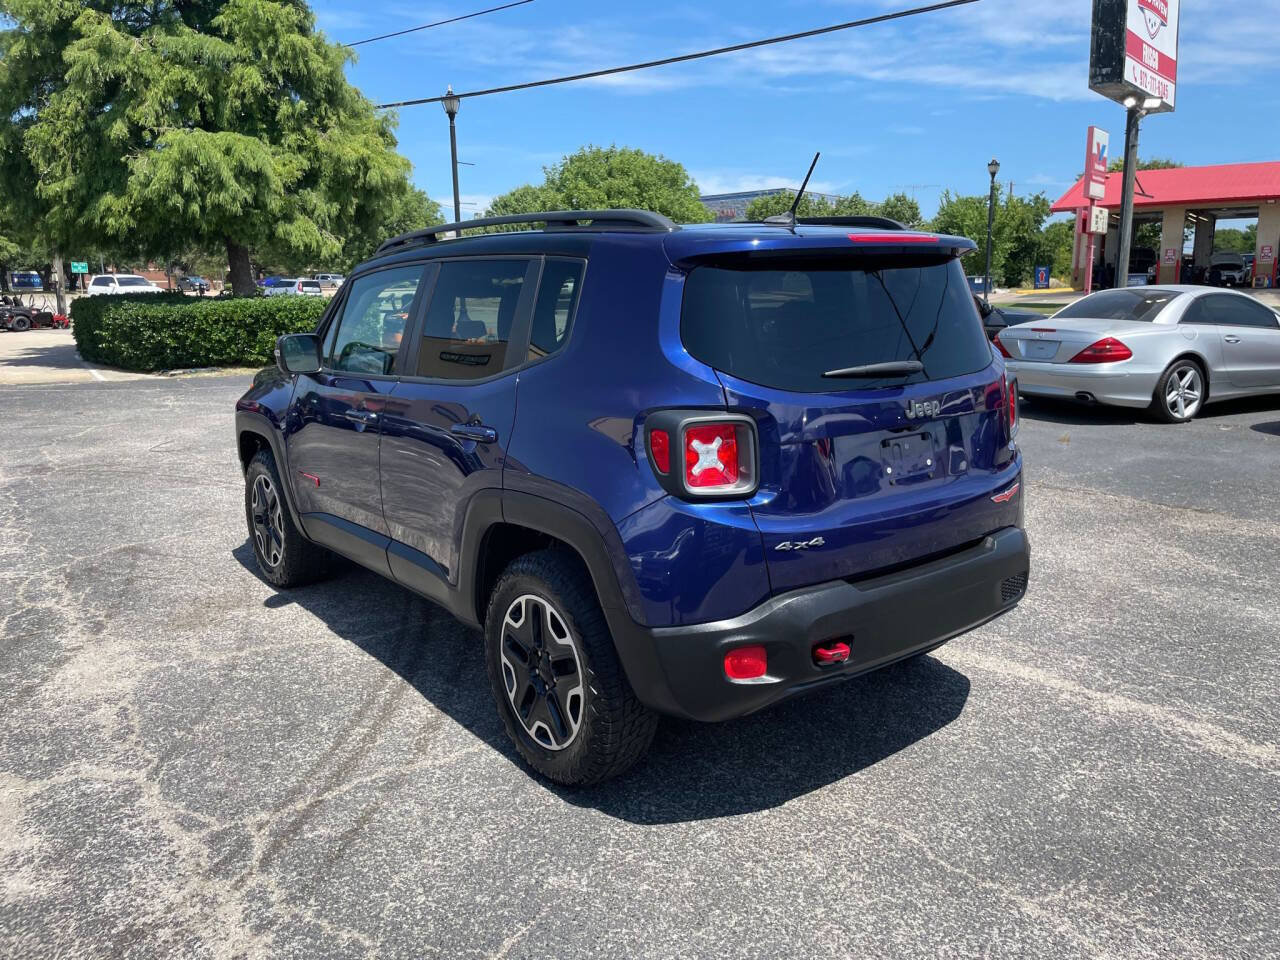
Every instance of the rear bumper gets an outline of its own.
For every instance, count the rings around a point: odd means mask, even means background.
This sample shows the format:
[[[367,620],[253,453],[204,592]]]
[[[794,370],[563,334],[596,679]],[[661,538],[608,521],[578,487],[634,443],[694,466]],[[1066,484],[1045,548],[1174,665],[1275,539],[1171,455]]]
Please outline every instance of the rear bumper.
[[[855,676],[931,649],[1014,608],[1025,592],[1030,560],[1029,541],[1021,528],[1010,527],[991,535],[965,551],[878,578],[854,584],[838,581],[783,594],[734,619],[672,629],[635,627],[631,636],[617,638],[632,686],[640,700],[660,712],[697,720],[718,721],[744,715],[825,684]],[[724,654],[732,648],[760,644],[768,651],[768,676],[753,682],[731,682],[724,673]],[[820,668],[813,660],[814,645],[839,638],[847,641],[853,654],[845,664]],[[634,656],[641,648],[652,655]]]
[[[1147,370],[1134,366],[1131,361],[1108,364],[1072,364],[1006,360],[1006,369],[1011,377],[1016,377],[1020,394],[1067,399],[1073,399],[1085,392],[1098,402],[1120,406],[1144,408],[1151,404],[1156,384],[1163,370]]]

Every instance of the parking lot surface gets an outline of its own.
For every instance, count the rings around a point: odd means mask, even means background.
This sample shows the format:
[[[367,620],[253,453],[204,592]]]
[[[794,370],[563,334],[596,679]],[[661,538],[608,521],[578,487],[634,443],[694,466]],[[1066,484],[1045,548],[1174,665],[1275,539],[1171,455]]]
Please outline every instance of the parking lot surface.
[[[125,957],[1265,957],[1280,954],[1280,655],[1279,401],[1230,404],[1185,427],[1164,427],[1129,414],[1032,403],[1022,425],[1033,563],[1031,591],[1018,611],[927,656],[728,725],[664,721],[648,761],[618,782],[573,793],[532,778],[506,741],[486,687],[479,638],[416,596],[355,568],[307,589],[278,594],[254,575],[232,435],[232,403],[246,377],[0,387],[7,417],[0,472],[0,957]]]

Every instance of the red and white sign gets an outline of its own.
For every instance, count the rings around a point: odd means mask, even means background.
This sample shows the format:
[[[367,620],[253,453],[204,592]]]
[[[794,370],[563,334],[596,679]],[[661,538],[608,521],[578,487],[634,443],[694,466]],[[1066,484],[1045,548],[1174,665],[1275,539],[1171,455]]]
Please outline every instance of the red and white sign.
[[[1174,107],[1176,91],[1180,0],[1129,0],[1126,37],[1125,79],[1143,91],[1166,102],[1170,108]]]
[[[1109,155],[1109,133],[1091,125],[1088,131],[1087,150],[1085,172],[1085,196],[1092,200],[1102,200],[1105,196]]]
[[[1106,208],[1099,206],[1091,206],[1089,210],[1085,227],[1085,232],[1097,235],[1104,235],[1108,232],[1109,222],[1109,212]]]
[[[1177,263],[1178,257],[1178,252],[1176,248],[1165,248],[1164,261],[1165,265],[1173,265]]]
[[[1269,244],[1261,245],[1259,252],[1259,260],[1262,262],[1272,262],[1274,259],[1274,246]]]

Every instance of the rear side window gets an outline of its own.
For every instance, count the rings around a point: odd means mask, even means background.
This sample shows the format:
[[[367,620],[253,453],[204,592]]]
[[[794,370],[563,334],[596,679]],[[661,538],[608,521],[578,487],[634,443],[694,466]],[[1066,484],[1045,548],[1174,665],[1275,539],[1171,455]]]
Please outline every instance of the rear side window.
[[[1280,322],[1275,313],[1263,305],[1243,295],[1211,294],[1197,299],[1183,319],[1184,323],[1210,324],[1278,329]]]
[[[1064,319],[1079,318],[1143,322],[1152,322],[1164,307],[1180,294],[1174,291],[1163,290],[1143,291],[1139,289],[1129,288],[1099,292],[1077,301],[1057,313],[1055,317]]]
[[[685,281],[681,328],[683,343],[692,356],[733,376],[765,386],[800,392],[835,392],[870,389],[959,376],[983,370],[993,359],[961,265],[954,259],[894,257],[822,262],[768,262],[696,267]],[[822,377],[825,371],[857,366],[915,359],[924,363],[924,374],[883,379],[835,380]]]
[[[424,321],[416,374],[421,377],[461,380],[481,379],[502,372],[506,363],[506,352],[528,269],[528,260],[473,260],[443,261]]]
[[[532,321],[528,359],[532,361],[552,354],[562,346],[567,339],[580,291],[584,265],[583,261],[548,259],[544,267]]]

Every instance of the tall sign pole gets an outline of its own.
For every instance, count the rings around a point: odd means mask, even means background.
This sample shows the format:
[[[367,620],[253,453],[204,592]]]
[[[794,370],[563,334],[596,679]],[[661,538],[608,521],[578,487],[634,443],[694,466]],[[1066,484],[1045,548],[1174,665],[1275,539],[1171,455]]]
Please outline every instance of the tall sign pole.
[[[1116,284],[1124,287],[1128,282],[1129,257],[1132,241],[1134,189],[1140,121],[1151,113],[1173,112],[1176,104],[1180,0],[1094,0],[1089,85],[1092,90],[1125,106],[1127,112],[1125,152],[1118,256],[1116,266]]]

